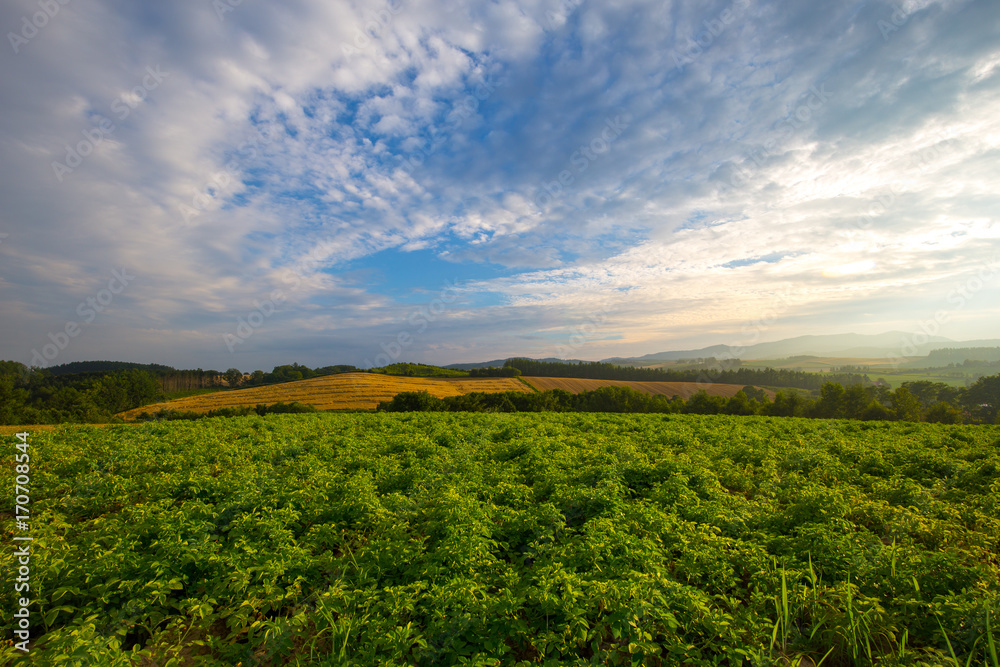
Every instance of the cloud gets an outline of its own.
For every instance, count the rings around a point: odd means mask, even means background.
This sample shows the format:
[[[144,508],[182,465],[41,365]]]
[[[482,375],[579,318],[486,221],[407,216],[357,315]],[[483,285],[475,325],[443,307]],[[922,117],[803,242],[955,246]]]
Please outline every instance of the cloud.
[[[54,361],[131,356],[184,366],[268,366],[290,360],[315,363],[361,362],[398,333],[420,295],[436,293],[435,272],[385,264],[380,284],[359,282],[354,263],[425,250],[463,274],[465,302],[443,313],[406,353],[430,361],[539,352],[608,303],[615,303],[615,325],[576,353],[583,356],[643,353],[689,340],[725,343],[787,293],[798,299],[772,331],[794,334],[877,326],[863,315],[890,299],[895,323],[919,320],[997,246],[996,156],[1000,142],[1000,51],[995,40],[1000,14],[990,3],[957,0],[909,3],[903,13],[890,2],[787,6],[744,2],[595,4],[545,0],[498,4],[430,1],[242,3],[221,14],[209,3],[138,4],[112,0],[74,0],[0,61],[0,149],[3,155],[0,269],[3,357],[25,361],[75,314],[77,303],[98,292],[112,270],[127,267],[137,280]],[[222,341],[241,317],[278,289],[287,297],[280,310],[232,355]],[[991,285],[955,319],[952,337],[989,335]],[[19,35],[36,3],[18,0],[0,7],[0,25]]]

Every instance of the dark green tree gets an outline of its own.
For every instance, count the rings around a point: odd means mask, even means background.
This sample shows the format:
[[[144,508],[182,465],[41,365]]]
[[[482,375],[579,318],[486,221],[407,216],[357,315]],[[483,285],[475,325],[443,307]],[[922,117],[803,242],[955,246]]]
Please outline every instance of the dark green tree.
[[[844,417],[851,419],[862,419],[864,413],[871,401],[864,387],[860,385],[853,385],[845,390],[842,401]]]
[[[1000,374],[996,375],[981,377],[966,390],[964,397],[965,406],[976,419],[983,423],[994,423],[1000,410]]]
[[[962,414],[956,407],[944,402],[938,402],[931,406],[926,412],[925,417],[926,421],[931,422],[949,424],[958,424],[962,423]]]
[[[845,390],[842,385],[832,382],[825,382],[821,388],[821,397],[814,410],[815,416],[823,418],[840,418],[845,416]]]
[[[921,413],[919,400],[905,387],[901,387],[892,392],[890,399],[895,416],[897,420],[918,422],[920,419]]]
[[[239,369],[235,368],[230,368],[225,372],[224,377],[229,387],[235,387],[242,383],[243,375]]]

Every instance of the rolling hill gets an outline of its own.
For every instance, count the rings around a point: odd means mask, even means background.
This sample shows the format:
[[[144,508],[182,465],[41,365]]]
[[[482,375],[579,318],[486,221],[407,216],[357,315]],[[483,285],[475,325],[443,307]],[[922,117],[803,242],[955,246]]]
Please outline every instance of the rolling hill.
[[[126,420],[134,419],[143,413],[151,414],[161,410],[203,412],[230,407],[251,407],[261,404],[268,405],[295,402],[311,405],[321,410],[375,409],[379,402],[391,400],[397,393],[424,390],[439,398],[475,392],[530,391],[526,385],[514,378],[424,378],[391,376],[368,373],[344,373],[272,385],[203,394],[145,406],[120,414]]]

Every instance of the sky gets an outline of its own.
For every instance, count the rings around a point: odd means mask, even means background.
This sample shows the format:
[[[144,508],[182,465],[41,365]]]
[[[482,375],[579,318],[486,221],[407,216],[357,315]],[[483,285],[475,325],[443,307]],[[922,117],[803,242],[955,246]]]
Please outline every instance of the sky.
[[[809,334],[902,332],[904,340],[927,332],[957,340],[999,337],[1000,298],[1000,5],[992,0],[917,0],[902,2],[524,0],[520,2],[287,0],[179,0],[161,3],[107,0],[7,0],[0,10],[0,315],[0,357],[38,366],[102,359],[249,371],[295,362],[308,365],[466,362],[520,356],[596,359],[723,344],[736,346]]]

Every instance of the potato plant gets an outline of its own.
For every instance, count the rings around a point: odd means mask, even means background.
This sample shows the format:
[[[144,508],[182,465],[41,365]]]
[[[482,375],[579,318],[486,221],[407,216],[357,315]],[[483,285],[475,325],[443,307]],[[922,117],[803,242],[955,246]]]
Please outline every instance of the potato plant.
[[[412,413],[253,416],[49,431],[32,435],[32,651],[25,655],[4,643],[0,661],[44,665],[929,665],[996,665],[1000,601],[1000,427],[688,415]],[[13,586],[4,587],[2,606],[8,628],[15,605]],[[12,538],[13,495],[4,498],[6,542]],[[5,572],[16,571],[12,548],[0,555]]]

